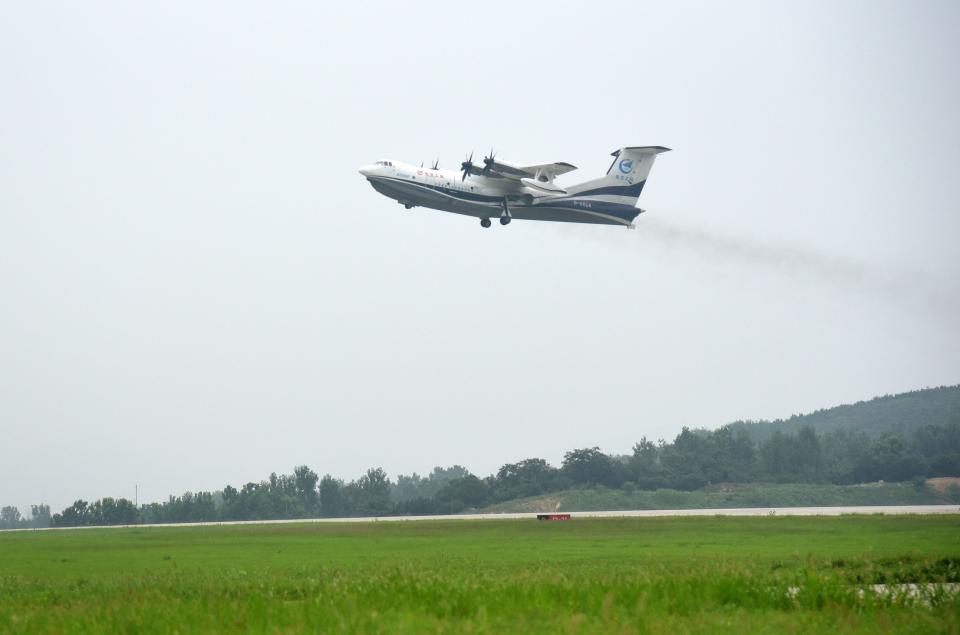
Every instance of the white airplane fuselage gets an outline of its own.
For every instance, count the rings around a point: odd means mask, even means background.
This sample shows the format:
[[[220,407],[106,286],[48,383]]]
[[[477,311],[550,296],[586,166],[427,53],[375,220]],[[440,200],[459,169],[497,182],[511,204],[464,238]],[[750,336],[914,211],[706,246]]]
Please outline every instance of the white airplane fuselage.
[[[464,179],[459,171],[428,169],[390,160],[386,160],[364,167],[360,171],[377,191],[407,207],[425,207],[480,218],[529,218],[530,207],[545,196],[518,182],[496,177],[471,175]],[[506,212],[503,207],[505,197],[507,201]]]

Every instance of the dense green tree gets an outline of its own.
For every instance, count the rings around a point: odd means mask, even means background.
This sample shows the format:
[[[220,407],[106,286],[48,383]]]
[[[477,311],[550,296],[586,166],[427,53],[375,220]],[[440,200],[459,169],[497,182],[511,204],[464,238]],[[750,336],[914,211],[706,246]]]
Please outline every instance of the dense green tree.
[[[231,505],[237,498],[239,494],[238,490],[230,485],[226,485],[222,491],[222,496],[224,505],[227,506]]]
[[[352,512],[345,495],[343,481],[328,474],[321,479],[318,489],[319,491],[320,507],[322,516],[332,518],[350,516]]]
[[[710,476],[711,482],[718,482],[739,483],[751,481],[756,477],[756,452],[754,444],[745,430],[735,430],[729,426],[724,426],[712,434],[711,441],[715,448],[716,456],[715,471]]]
[[[960,415],[949,424],[945,425],[924,425],[915,429],[910,445],[913,453],[924,460],[927,465],[927,476],[945,476],[960,475]]]
[[[0,527],[5,528],[14,528],[19,526],[22,520],[20,510],[14,506],[4,506],[0,511]]]
[[[487,502],[490,494],[488,484],[471,474],[466,476],[448,481],[435,497],[439,502],[446,506],[446,513],[455,513],[467,508],[476,508]]]
[[[261,481],[260,483],[248,482],[240,488],[234,509],[234,514],[237,519],[248,520],[254,520],[267,519],[273,517],[274,507],[271,500],[271,489],[269,481]]]
[[[793,448],[791,469],[799,481],[814,481],[823,480],[823,453],[819,439],[812,427],[805,426],[800,428],[796,436],[796,441]]]
[[[88,525],[88,510],[89,504],[81,499],[74,502],[72,505],[65,509],[59,514],[54,514],[51,521],[51,526],[60,526],[64,527]]]
[[[222,516],[221,510],[218,510],[211,492],[186,492],[180,496],[170,496],[158,522],[205,522],[217,520]]]
[[[299,494],[295,476],[291,475],[279,475],[271,473],[267,486],[266,495],[270,511],[270,517],[284,519],[302,517],[306,515],[306,510],[304,506],[304,501]]]
[[[558,470],[549,465],[544,459],[536,458],[529,458],[516,463],[511,463],[503,465],[489,484],[493,491],[493,496],[498,500],[508,500],[537,495],[555,489],[558,483]]]
[[[106,497],[96,501],[88,508],[84,524],[95,525],[112,525],[133,524],[137,523],[137,511],[132,501],[122,498],[117,499]]]
[[[760,452],[763,463],[764,473],[769,477],[782,480],[788,478],[789,474],[790,455],[791,449],[790,450],[791,439],[778,430],[761,446]]]
[[[665,471],[668,485],[676,489],[689,490],[698,488],[712,482],[717,473],[715,447],[711,440],[709,432],[691,430],[684,426],[672,444],[664,447],[661,454],[661,461]]]
[[[454,465],[448,468],[436,466],[428,476],[422,477],[415,473],[409,476],[399,475],[396,482],[391,484],[391,501],[400,503],[418,498],[432,498],[449,481],[466,476],[470,473],[464,466]]]
[[[823,477],[830,482],[840,484],[847,484],[856,482],[855,469],[857,465],[869,451],[870,439],[861,432],[848,432],[843,430],[830,432],[820,437],[824,464],[823,471]]]
[[[925,474],[927,470],[927,463],[919,456],[899,437],[892,435],[885,435],[871,443],[869,452],[865,454],[855,468],[855,474],[861,482],[882,480],[895,481],[906,481],[916,476]]]
[[[425,479],[415,472],[410,475],[398,475],[391,491],[391,499],[396,503],[402,503],[420,498],[423,498],[422,491],[422,483]]]
[[[641,489],[657,489],[666,486],[664,470],[661,460],[661,453],[664,443],[655,444],[644,436],[633,448],[633,452],[627,464],[631,481],[637,487]]]
[[[294,474],[294,488],[296,495],[301,501],[303,515],[307,516],[316,514],[319,510],[319,501],[317,489],[317,485],[319,478],[317,474],[306,465],[295,467]]]
[[[807,482],[827,480],[824,451],[819,437],[811,427],[803,426],[796,435],[782,433],[777,431],[762,445],[761,450],[765,474],[773,480],[784,482]]]
[[[927,460],[927,474],[931,476],[956,476],[960,475],[960,453],[954,453],[950,454],[937,454]]]
[[[565,453],[561,469],[564,475],[570,479],[572,483],[583,485],[601,485],[609,487],[618,487],[623,481],[618,481],[618,472],[611,457],[600,451],[598,447],[592,447],[573,450]]]
[[[369,515],[373,516],[390,514],[390,481],[382,468],[370,468],[356,483],[357,501],[356,513],[363,515]]]
[[[45,504],[41,504],[37,505],[31,505],[31,526],[41,528],[49,527],[51,522],[51,513],[50,506]]]

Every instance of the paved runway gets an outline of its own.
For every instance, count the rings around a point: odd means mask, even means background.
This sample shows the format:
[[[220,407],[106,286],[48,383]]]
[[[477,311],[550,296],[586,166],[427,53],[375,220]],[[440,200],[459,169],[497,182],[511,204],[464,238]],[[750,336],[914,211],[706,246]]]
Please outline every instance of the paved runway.
[[[851,514],[873,514],[896,515],[923,514],[960,514],[960,505],[915,505],[911,506],[859,506],[837,507],[784,507],[662,510],[628,510],[567,512],[574,518],[605,517],[654,517],[707,516],[835,516]],[[535,519],[538,512],[498,513],[419,516],[399,516],[348,518],[331,518],[181,523],[134,525],[116,525],[120,528],[219,526],[238,525],[307,523],[386,522],[440,520],[454,521],[461,520]],[[4,531],[39,531],[36,529],[16,529]],[[93,527],[74,527],[65,529],[85,529]]]

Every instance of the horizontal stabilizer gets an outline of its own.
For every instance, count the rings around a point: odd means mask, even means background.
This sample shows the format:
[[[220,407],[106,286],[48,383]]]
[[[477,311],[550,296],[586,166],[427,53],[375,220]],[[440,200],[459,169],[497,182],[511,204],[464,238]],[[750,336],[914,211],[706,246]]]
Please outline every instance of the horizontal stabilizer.
[[[611,153],[611,156],[615,157],[619,156],[621,152],[630,151],[634,154],[639,155],[654,155],[670,151],[672,149],[661,146],[641,146],[639,147],[627,147],[619,149]]]

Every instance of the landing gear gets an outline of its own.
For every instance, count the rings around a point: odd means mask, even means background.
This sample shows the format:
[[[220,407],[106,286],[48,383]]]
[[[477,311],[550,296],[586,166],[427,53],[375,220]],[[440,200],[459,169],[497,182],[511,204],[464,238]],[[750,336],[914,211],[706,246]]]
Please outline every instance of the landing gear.
[[[500,224],[504,226],[508,225],[512,219],[509,208],[508,199],[505,195],[501,204],[501,215],[499,219]],[[491,226],[491,220],[488,218],[481,218],[481,227],[487,228]]]
[[[405,209],[409,210],[413,208],[414,206],[410,204],[404,204]]]

